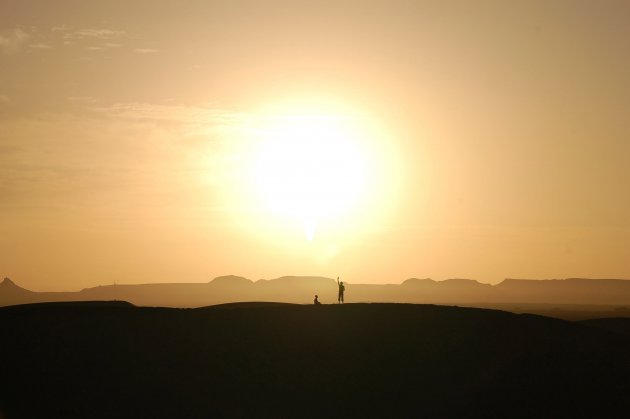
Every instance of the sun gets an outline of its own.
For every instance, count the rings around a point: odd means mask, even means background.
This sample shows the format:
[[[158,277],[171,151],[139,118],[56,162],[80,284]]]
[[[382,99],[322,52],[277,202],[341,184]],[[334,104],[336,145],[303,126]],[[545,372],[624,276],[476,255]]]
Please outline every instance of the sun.
[[[403,161],[396,146],[398,135],[386,116],[364,105],[336,100],[300,99],[258,106],[233,121],[227,121],[211,151],[201,156],[205,171],[205,183],[221,194],[214,214],[249,238],[300,256],[308,255],[328,261],[340,248],[362,243],[365,237],[386,231],[395,222],[403,191]]]
[[[259,130],[259,146],[256,154],[254,176],[256,190],[267,209],[276,215],[297,219],[303,224],[306,238],[312,241],[318,224],[327,220],[344,216],[358,207],[368,185],[369,175],[369,160],[362,145],[362,139],[352,119],[348,116],[331,114],[293,114],[275,116],[268,119]]]

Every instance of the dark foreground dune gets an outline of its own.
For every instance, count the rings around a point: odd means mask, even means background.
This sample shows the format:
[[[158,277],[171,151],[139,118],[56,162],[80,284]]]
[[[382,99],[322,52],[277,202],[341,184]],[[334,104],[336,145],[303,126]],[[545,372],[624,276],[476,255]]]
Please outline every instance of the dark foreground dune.
[[[630,336],[624,333],[628,319],[617,319],[610,328],[605,321],[576,323],[532,315],[520,315],[493,310],[425,305],[385,304],[362,304],[307,306],[284,304],[246,303],[191,309],[135,307],[126,303],[41,304],[0,308],[0,418],[32,417],[380,417],[601,417],[630,411]]]

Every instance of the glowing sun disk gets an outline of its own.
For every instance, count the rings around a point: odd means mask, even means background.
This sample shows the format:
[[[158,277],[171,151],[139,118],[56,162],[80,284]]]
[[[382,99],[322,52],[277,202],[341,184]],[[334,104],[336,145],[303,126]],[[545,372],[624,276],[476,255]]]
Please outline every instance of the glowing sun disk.
[[[344,118],[327,116],[291,116],[274,120],[260,131],[262,139],[256,162],[255,175],[257,190],[268,207],[276,214],[301,219],[304,225],[307,238],[312,240],[317,223],[325,218],[338,216],[353,209],[360,199],[366,185],[366,162],[360,148],[360,140],[350,124]]]

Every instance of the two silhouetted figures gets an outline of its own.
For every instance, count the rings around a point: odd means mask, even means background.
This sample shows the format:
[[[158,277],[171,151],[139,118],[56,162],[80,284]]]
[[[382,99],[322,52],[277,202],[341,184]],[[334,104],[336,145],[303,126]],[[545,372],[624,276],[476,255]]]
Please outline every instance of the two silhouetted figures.
[[[338,289],[338,302],[339,304],[344,303],[344,298],[345,286],[343,282],[339,280],[339,277],[337,277]],[[321,303],[318,299],[318,295],[316,295],[315,294],[313,303],[316,305],[321,305]]]

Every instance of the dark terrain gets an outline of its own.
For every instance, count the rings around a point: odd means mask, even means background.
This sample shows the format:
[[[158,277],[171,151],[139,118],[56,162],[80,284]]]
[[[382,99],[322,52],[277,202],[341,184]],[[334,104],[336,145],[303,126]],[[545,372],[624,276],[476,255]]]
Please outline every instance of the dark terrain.
[[[532,315],[473,308],[403,304],[296,305],[273,303],[242,303],[190,309],[136,307],[124,302],[86,302],[78,303],[46,303],[0,308],[0,417],[87,417],[91,418],[148,417],[602,417],[627,414],[630,408],[630,319],[600,319],[596,321],[572,322]]]

